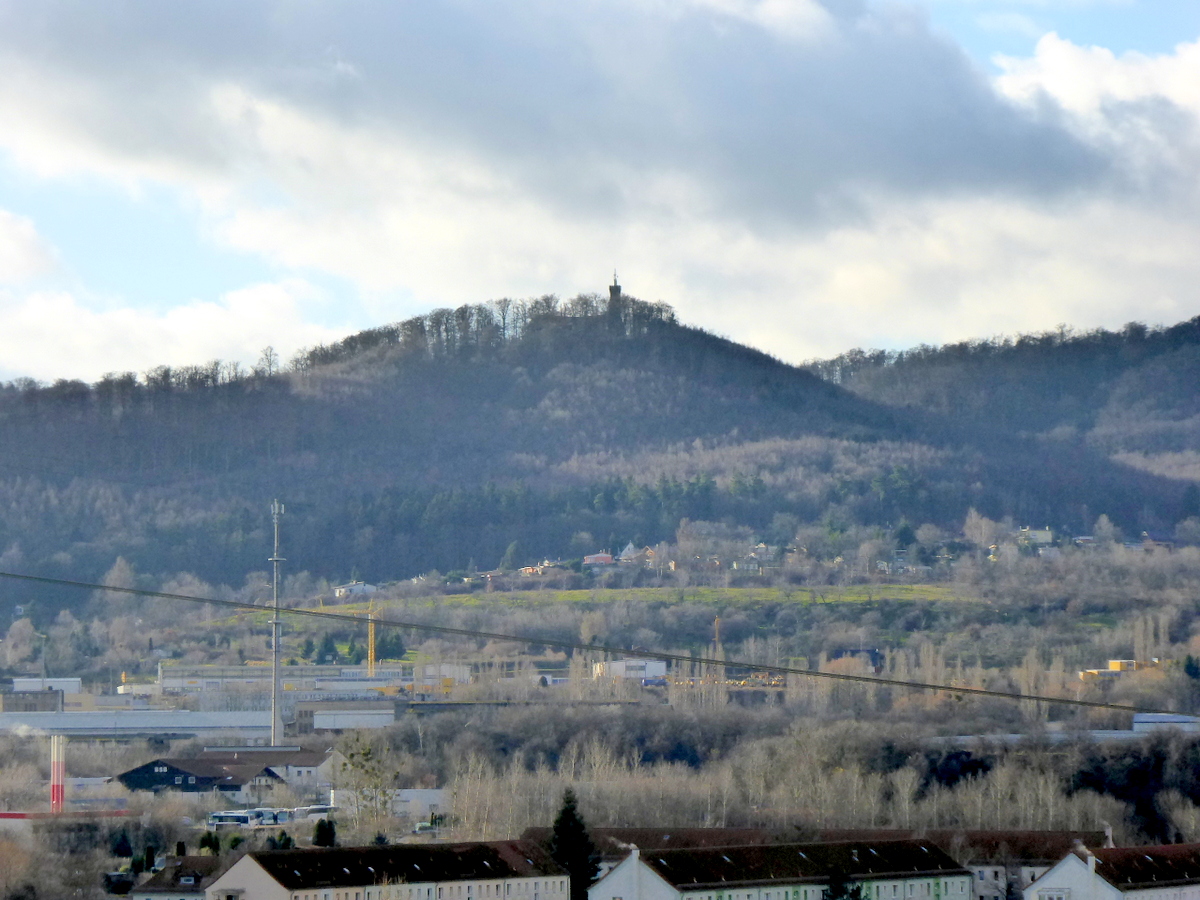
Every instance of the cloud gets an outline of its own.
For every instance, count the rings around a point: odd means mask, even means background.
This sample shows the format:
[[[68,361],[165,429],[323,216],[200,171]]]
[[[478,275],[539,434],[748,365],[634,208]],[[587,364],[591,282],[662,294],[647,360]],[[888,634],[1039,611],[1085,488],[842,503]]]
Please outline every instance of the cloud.
[[[0,18],[9,37],[0,50],[7,71],[18,73],[0,87],[0,113],[19,126],[2,139],[21,162],[45,174],[84,171],[205,186],[271,183],[274,177],[258,119],[228,116],[215,89],[222,84],[352,131],[474,157],[540,200],[575,214],[621,216],[631,211],[637,173],[692,179],[724,215],[795,224],[854,209],[862,185],[917,191],[976,188],[1042,193],[1098,175],[1103,163],[1063,131],[1007,105],[959,50],[932,34],[923,19],[899,9],[820,5],[813,0],[698,0],[682,5],[621,0],[572,4],[533,0],[520,4],[363,4],[355,16],[318,4],[281,9],[269,3],[214,7],[175,17],[144,3],[124,6],[125,15],[98,18],[69,3]]]
[[[178,8],[134,1],[105,8],[53,0],[33,6],[0,1],[1,146],[30,176],[62,183],[95,178],[129,188],[165,185],[198,210],[198,231],[269,261],[295,279],[257,288],[302,320],[311,274],[336,274],[360,291],[345,298],[380,321],[490,297],[597,289],[616,265],[633,294],[676,304],[683,317],[794,360],[859,344],[937,341],[1071,321],[1085,326],[1194,315],[1196,196],[1197,44],[1157,57],[1118,56],[1047,35],[1031,59],[1002,59],[1002,76],[992,81],[918,13],[899,5],[807,0],[606,0],[399,4],[362,0],[352,8],[267,2]],[[249,359],[273,339],[255,301],[192,302],[166,314],[101,309],[75,292],[11,293],[0,302],[0,358],[7,369],[49,376],[119,358],[123,369],[222,357]],[[64,339],[59,361],[49,317],[97,337]],[[330,336],[291,322],[292,346]]]
[[[31,220],[0,209],[0,284],[19,284],[50,273],[56,266],[55,253],[40,236]]]
[[[1120,57],[1103,47],[1080,47],[1052,33],[1040,39],[1030,59],[996,58],[1004,73],[997,80],[998,91],[1029,108],[1050,104],[1066,113],[1063,126],[1112,157],[1122,161],[1125,176],[1141,182],[1170,182],[1162,185],[1172,196],[1179,190],[1181,179],[1191,188],[1200,162],[1200,42],[1178,44],[1173,54],[1152,56],[1129,52]]]
[[[181,304],[162,314],[126,307],[101,310],[64,290],[44,290],[21,294],[0,289],[0,377],[25,376],[47,381],[68,377],[91,381],[112,370],[144,371],[166,362],[174,366],[201,364],[214,359],[253,365],[264,347],[273,345],[284,359],[300,348],[335,339],[338,335],[331,330],[305,323],[312,306],[324,300],[314,287],[298,279],[276,283],[264,283],[229,292],[216,302],[197,301]]]

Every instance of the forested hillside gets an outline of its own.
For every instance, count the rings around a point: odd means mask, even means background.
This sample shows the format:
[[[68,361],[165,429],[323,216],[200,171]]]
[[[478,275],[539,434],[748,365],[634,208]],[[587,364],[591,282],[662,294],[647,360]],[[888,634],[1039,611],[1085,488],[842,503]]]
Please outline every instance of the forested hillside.
[[[802,524],[834,533],[853,527],[931,523],[956,534],[970,507],[990,517],[1085,532],[1102,512],[1127,529],[1167,528],[1191,514],[1185,481],[1111,459],[1115,451],[1193,451],[1200,446],[1200,411],[1190,372],[1200,366],[1200,320],[1165,330],[1052,336],[891,355],[855,353],[804,370],[680,323],[666,305],[584,295],[563,303],[552,297],[441,310],[304,352],[283,366],[269,349],[253,372],[222,364],[110,375],[98,382],[17,383],[0,387],[0,570],[97,580],[120,557],[160,581],[186,571],[211,582],[241,585],[269,556],[268,504],[276,496],[288,504],[285,533],[289,567],[329,579],[391,580],[428,571],[494,567],[503,555],[516,563],[673,539],[682,519],[740,526],[755,539],[786,546]],[[14,603],[29,593],[0,583],[0,595]]]
[[[833,359],[812,364],[810,370],[856,394],[891,407],[922,409],[977,424],[994,423],[1021,437],[1041,437],[1064,443],[1079,443],[1107,453],[1132,452],[1146,454],[1193,452],[1200,447],[1200,316],[1171,327],[1152,329],[1133,322],[1119,332],[1100,330],[1077,333],[1065,327],[1053,332],[891,352],[854,350]]]

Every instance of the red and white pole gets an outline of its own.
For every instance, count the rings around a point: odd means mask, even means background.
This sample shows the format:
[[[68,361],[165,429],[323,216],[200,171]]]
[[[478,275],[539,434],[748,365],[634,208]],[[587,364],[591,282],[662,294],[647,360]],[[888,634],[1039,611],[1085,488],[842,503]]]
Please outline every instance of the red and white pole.
[[[65,756],[65,735],[51,735],[51,742],[50,808],[52,813],[62,813],[64,808],[66,771]]]

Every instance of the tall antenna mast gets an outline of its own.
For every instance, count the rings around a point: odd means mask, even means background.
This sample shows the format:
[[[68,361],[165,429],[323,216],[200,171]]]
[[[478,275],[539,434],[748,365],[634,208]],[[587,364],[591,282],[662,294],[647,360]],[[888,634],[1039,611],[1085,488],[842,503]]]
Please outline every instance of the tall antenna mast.
[[[271,621],[273,633],[272,642],[272,699],[271,746],[280,746],[282,742],[282,711],[280,707],[280,656],[281,626],[279,596],[279,564],[285,560],[280,556],[279,535],[280,517],[285,513],[285,506],[275,499],[271,507],[274,530],[274,552],[269,561],[273,563],[273,617]]]

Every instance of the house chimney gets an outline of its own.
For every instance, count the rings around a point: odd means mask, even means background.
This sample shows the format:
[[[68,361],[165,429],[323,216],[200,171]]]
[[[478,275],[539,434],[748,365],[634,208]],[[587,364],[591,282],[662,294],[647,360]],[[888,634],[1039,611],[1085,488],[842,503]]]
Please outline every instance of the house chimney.
[[[1095,874],[1096,868],[1096,858],[1094,854],[1089,851],[1087,855],[1088,869],[1090,874]]]

